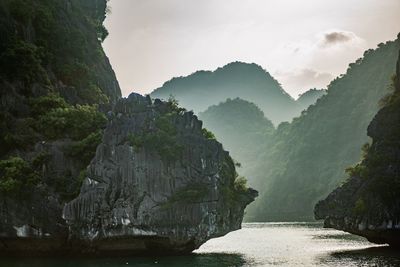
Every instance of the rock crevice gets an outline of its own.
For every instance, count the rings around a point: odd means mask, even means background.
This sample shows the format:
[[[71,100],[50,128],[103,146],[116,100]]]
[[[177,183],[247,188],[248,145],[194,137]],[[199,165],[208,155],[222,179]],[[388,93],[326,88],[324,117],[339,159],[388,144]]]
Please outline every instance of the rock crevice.
[[[71,239],[85,242],[90,250],[101,251],[115,250],[113,246],[109,247],[104,241],[140,239],[151,236],[160,250],[182,253],[193,251],[210,238],[224,235],[229,232],[240,228],[244,209],[256,197],[256,191],[249,189],[236,189],[235,184],[236,173],[233,162],[229,155],[216,140],[204,138],[202,131],[202,124],[193,113],[181,110],[169,102],[154,101],[133,93],[129,98],[119,101],[111,115],[111,120],[104,134],[103,141],[97,149],[96,155],[87,169],[87,176],[84,180],[80,195],[65,206],[63,214],[70,228]],[[164,137],[161,132],[166,129],[175,137],[174,142],[168,140],[157,140]],[[155,243],[148,241],[137,250],[144,252],[154,247]],[[173,160],[163,154],[173,155]]]

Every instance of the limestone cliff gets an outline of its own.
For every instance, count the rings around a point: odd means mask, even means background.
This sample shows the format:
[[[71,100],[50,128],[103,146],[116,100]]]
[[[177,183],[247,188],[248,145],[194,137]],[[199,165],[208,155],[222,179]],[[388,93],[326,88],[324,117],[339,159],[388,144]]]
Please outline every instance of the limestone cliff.
[[[187,112],[170,102],[155,101],[132,93],[129,98],[119,101],[115,107],[101,143],[87,171],[87,175],[78,197],[66,205],[63,215],[70,227],[71,239],[84,244],[85,250],[90,251],[114,252],[128,250],[135,252],[167,252],[182,253],[192,251],[211,238],[224,235],[230,231],[240,228],[244,209],[258,193],[246,187],[242,180],[237,177],[234,164],[229,155],[216,140],[212,139],[202,127],[202,122],[191,112]]]
[[[343,185],[335,190],[324,200],[319,202],[315,208],[316,219],[325,219],[325,226],[342,230],[365,237],[372,242],[379,243],[387,243],[393,246],[400,246],[400,145],[399,141],[400,131],[400,57],[397,66],[397,75],[393,81],[393,92],[382,100],[383,107],[373,119],[368,128],[368,135],[373,139],[372,144],[364,146],[364,158],[361,163],[347,170],[350,175],[349,180]]]
[[[128,99],[123,99],[114,73],[100,44],[108,34],[102,23],[107,13],[106,0],[1,0],[0,5],[0,243],[0,255],[49,255],[106,251],[140,252],[153,247],[163,248],[165,252],[188,252],[212,237],[219,236],[240,227],[244,207],[253,200],[256,193],[246,188],[243,179],[237,177],[232,159],[202,126],[195,116],[180,109],[174,103],[150,102],[149,98],[133,95]]]
[[[107,121],[103,112],[109,109],[121,96],[119,85],[108,59],[104,53],[101,43],[108,34],[102,24],[106,14],[106,0],[0,0],[0,211],[0,253],[7,253],[11,251],[46,251],[58,249],[68,237],[68,228],[61,216],[64,203],[79,193],[80,183],[79,173],[87,166],[97,145],[97,140],[101,141],[101,132]]]

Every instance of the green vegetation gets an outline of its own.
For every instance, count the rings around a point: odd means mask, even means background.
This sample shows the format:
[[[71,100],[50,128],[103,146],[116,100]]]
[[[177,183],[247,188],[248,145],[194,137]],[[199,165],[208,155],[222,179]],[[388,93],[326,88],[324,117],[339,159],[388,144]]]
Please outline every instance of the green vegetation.
[[[391,82],[388,88],[389,93],[382,98],[379,103],[381,108],[382,107],[388,106],[398,101],[400,97],[398,93],[395,92],[397,77],[398,76],[394,75],[391,78]]]
[[[7,152],[16,149],[24,150],[33,145],[38,139],[38,135],[34,129],[36,123],[34,119],[29,117],[25,118],[16,119],[10,114],[6,112],[0,112],[0,145],[2,149],[0,152],[0,157],[4,156]]]
[[[0,134],[0,143],[5,152],[15,149],[27,150],[36,142],[43,140],[53,140],[65,138],[70,138],[77,141],[83,140],[93,133],[100,134],[99,130],[105,127],[107,121],[105,115],[99,112],[96,105],[78,105],[74,106],[67,104],[63,98],[55,94],[49,94],[44,96],[29,99],[29,106],[30,114],[23,118],[13,119],[12,115],[5,112],[0,114],[2,121],[0,124],[1,133]]]
[[[95,24],[96,24],[96,27],[97,37],[99,41],[104,42],[104,40],[108,37],[109,33],[108,31],[101,21],[97,20]]]
[[[79,105],[73,106],[66,103],[64,99],[57,95],[53,94],[49,94],[41,97],[35,98],[30,100],[30,105],[31,117],[23,118],[13,124],[16,129],[20,123],[23,129],[20,131],[15,131],[3,137],[3,139],[8,139],[8,144],[12,138],[14,143],[23,139],[24,130],[33,137],[39,134],[48,140],[52,140],[64,138],[70,138],[74,140],[81,140],[86,138],[91,134],[105,127],[107,120],[104,114],[98,111],[97,105]],[[7,128],[7,118],[5,118],[5,123],[4,128]],[[19,135],[20,132],[22,136]]]
[[[215,140],[216,138],[214,134],[210,131],[205,128],[203,128],[202,131],[203,136],[207,139]]]
[[[302,110],[306,110],[309,106],[315,104],[317,100],[327,93],[327,91],[321,89],[319,90],[315,88],[313,89],[311,89],[300,95],[299,94],[299,98],[296,101]]]
[[[186,111],[186,109],[179,106],[179,101],[172,95],[170,95],[167,101],[167,104],[170,112],[172,113],[176,113],[177,115],[182,114]]]
[[[32,161],[32,166],[37,169],[39,169],[40,168],[50,160],[51,156],[47,151],[43,151],[41,152],[35,156],[35,157]]]
[[[20,0],[15,0],[11,6],[10,4],[10,13],[12,14],[14,18],[20,22],[26,23],[32,18],[33,8],[28,1]]]
[[[83,180],[87,177],[87,173],[86,169],[82,169],[79,174],[78,177],[71,177],[71,175],[68,175],[56,177],[52,177],[46,181],[47,185],[52,187],[55,192],[59,195],[61,201],[66,202],[68,202],[74,199],[79,193],[82,186]]]
[[[242,194],[248,192],[247,181],[243,176],[239,176],[235,169],[235,164],[232,158],[228,156],[223,163],[219,175],[225,180],[230,182],[221,187],[221,192],[224,198],[229,205],[235,205],[237,200],[241,197]]]
[[[176,130],[173,121],[176,115],[174,112],[170,112],[157,116],[153,123],[148,122],[149,125],[143,129],[140,133],[132,134],[132,133],[128,135],[128,142],[137,150],[145,147],[151,151],[156,152],[163,160],[171,162],[175,161],[180,158],[183,148],[179,143]]]
[[[1,164],[0,177],[0,190],[12,196],[25,195],[24,191],[35,191],[38,176],[41,184],[36,187],[44,192],[57,192],[63,200],[73,198],[79,190],[81,178],[72,176],[81,168],[85,168],[93,157],[97,146],[102,138],[102,131],[107,121],[105,115],[98,110],[106,110],[120,95],[118,83],[100,44],[107,37],[108,33],[103,24],[107,10],[105,1],[82,1],[30,0],[5,0],[0,2],[0,81],[1,85],[0,96],[2,100],[0,104],[0,160]],[[54,155],[51,149],[38,153],[37,149],[46,149],[47,146],[64,149],[64,155],[72,160],[66,164],[65,170],[57,170],[57,174],[49,173],[54,164]],[[18,155],[22,158],[12,158],[11,155]],[[64,143],[72,145],[57,146]]]
[[[21,40],[17,40],[12,43],[10,43],[3,53],[0,54],[0,73],[3,73],[7,79],[14,81],[22,81],[29,84],[33,82],[38,80],[44,82],[46,82],[47,77],[45,72],[41,65],[41,57],[39,49],[35,45],[25,42]]]
[[[368,175],[367,170],[362,164],[356,164],[355,166],[346,168],[345,171],[348,175],[350,177],[366,177]]]
[[[40,182],[40,177],[38,173],[32,169],[31,165],[20,157],[12,157],[0,161],[0,192],[3,194],[18,194],[23,192],[27,192]]]
[[[241,176],[237,176],[237,177],[234,182],[234,187],[235,191],[240,192],[246,192],[248,191],[247,180],[245,177]]]
[[[107,37],[108,32],[102,23],[106,13],[106,7],[99,4],[93,7],[99,10],[83,10],[91,7],[74,3],[67,12],[63,1],[45,0],[40,1],[30,0],[5,0],[0,7],[0,29],[2,33],[0,40],[0,75],[11,81],[24,81],[24,88],[28,88],[34,83],[40,83],[52,86],[60,79],[66,86],[74,86],[76,94],[81,100],[81,104],[108,103],[109,97],[106,93],[108,84],[104,83],[102,75],[104,71],[99,63],[105,60],[100,43]],[[93,33],[97,33],[97,38],[93,38]],[[67,24],[65,20],[67,16],[69,20]]]
[[[16,149],[29,150],[37,142],[43,140],[56,140],[65,138],[69,138],[76,141],[69,147],[67,147],[65,153],[75,160],[81,166],[86,166],[94,156],[96,149],[102,138],[102,128],[104,128],[107,121],[104,114],[99,112],[96,105],[79,105],[73,106],[65,102],[65,100],[56,94],[49,94],[44,96],[29,99],[29,108],[31,117],[21,118],[14,121],[4,113],[5,119],[2,123],[1,128],[7,130],[2,133],[2,143],[7,150]],[[2,165],[7,167],[1,171],[6,174],[2,179],[0,187],[2,191],[13,193],[22,192],[26,189],[35,185],[36,178],[40,177],[37,171],[51,159],[50,155],[46,152],[37,154],[31,163],[16,159],[4,161]],[[74,180],[69,174],[64,177],[53,177],[44,179],[43,182],[47,185],[51,186],[64,199],[72,199],[76,194],[79,188],[80,182],[72,184]],[[16,166],[12,168],[19,170],[12,173],[10,172],[12,164]],[[26,179],[21,177],[26,175]]]
[[[367,209],[366,205],[363,199],[361,198],[359,198],[355,203],[355,205],[353,209],[353,213],[356,215],[360,215],[364,214]]]
[[[38,117],[37,129],[47,138],[51,140],[59,139],[65,137],[75,140],[80,140],[85,138],[90,134],[97,131],[105,126],[107,120],[104,114],[98,112],[96,106],[82,105],[77,105],[75,106],[71,106],[64,108],[58,108],[50,110],[46,113]]]
[[[43,115],[52,110],[59,108],[66,108],[69,106],[65,101],[65,100],[58,95],[53,93],[50,93],[50,94],[36,98],[34,98],[30,100],[31,112],[34,117],[37,117]]]
[[[72,157],[81,161],[84,166],[88,165],[95,155],[97,147],[101,142],[102,138],[102,133],[99,129],[99,131],[91,133],[87,137],[80,141],[72,145],[67,150],[67,154]]]
[[[361,150],[362,152],[361,157],[362,155],[362,159],[365,159],[367,156],[370,150],[371,145],[369,144],[371,143],[366,143],[362,146]]]
[[[314,207],[317,202],[338,186],[344,176],[343,171],[346,167],[356,164],[360,159],[360,148],[368,141],[367,128],[379,109],[379,100],[387,93],[385,89],[389,84],[396,65],[396,56],[400,48],[399,40],[388,42],[377,49],[367,51],[362,59],[350,65],[346,74],[333,80],[328,88],[327,94],[318,100],[316,104],[311,106],[300,117],[296,118],[289,124],[281,124],[273,135],[266,141],[267,145],[259,155],[253,172],[246,173],[246,177],[255,177],[259,182],[253,185],[257,188],[267,188],[260,195],[255,205],[248,210],[247,215],[254,220],[304,220],[313,218]],[[364,178],[372,174],[371,169],[358,165],[346,171],[351,175],[355,175]],[[368,155],[366,161],[379,161],[384,159],[379,157],[373,158]],[[370,150],[366,145],[364,151]]]

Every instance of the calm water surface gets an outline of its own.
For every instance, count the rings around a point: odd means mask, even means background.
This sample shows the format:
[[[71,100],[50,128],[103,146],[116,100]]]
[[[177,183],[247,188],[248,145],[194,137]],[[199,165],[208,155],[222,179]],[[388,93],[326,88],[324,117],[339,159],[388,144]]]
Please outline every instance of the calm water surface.
[[[362,238],[331,229],[323,229],[320,223],[258,223],[256,224],[244,224],[243,229],[229,234],[224,237],[211,240],[205,244],[191,255],[185,256],[142,258],[124,258],[77,260],[45,260],[34,259],[8,260],[0,259],[0,267],[106,267],[135,266],[139,267],[158,266],[220,267],[231,266],[400,266],[400,253],[385,246],[374,245]]]

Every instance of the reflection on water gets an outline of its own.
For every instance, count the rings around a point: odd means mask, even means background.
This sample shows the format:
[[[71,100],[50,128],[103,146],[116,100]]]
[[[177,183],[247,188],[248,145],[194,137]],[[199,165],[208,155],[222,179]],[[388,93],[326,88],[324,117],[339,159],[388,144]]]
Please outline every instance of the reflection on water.
[[[370,243],[363,238],[331,229],[324,229],[320,223],[254,223],[243,225],[243,229],[229,234],[221,238],[211,240],[205,244],[191,255],[185,256],[157,257],[149,258],[122,258],[78,259],[46,259],[26,259],[20,260],[0,259],[0,267],[107,267],[130,266],[144,267],[153,266],[172,266],[176,267],[185,266],[193,267],[270,266],[400,266],[400,253],[386,246],[378,246]]]
[[[218,252],[242,254],[246,262],[241,266],[399,266],[400,258],[400,254],[386,246],[377,246],[360,237],[343,232],[331,229],[323,229],[321,223],[258,223],[254,224],[245,224],[242,230],[231,233],[222,238],[211,240],[201,247],[196,253]]]

